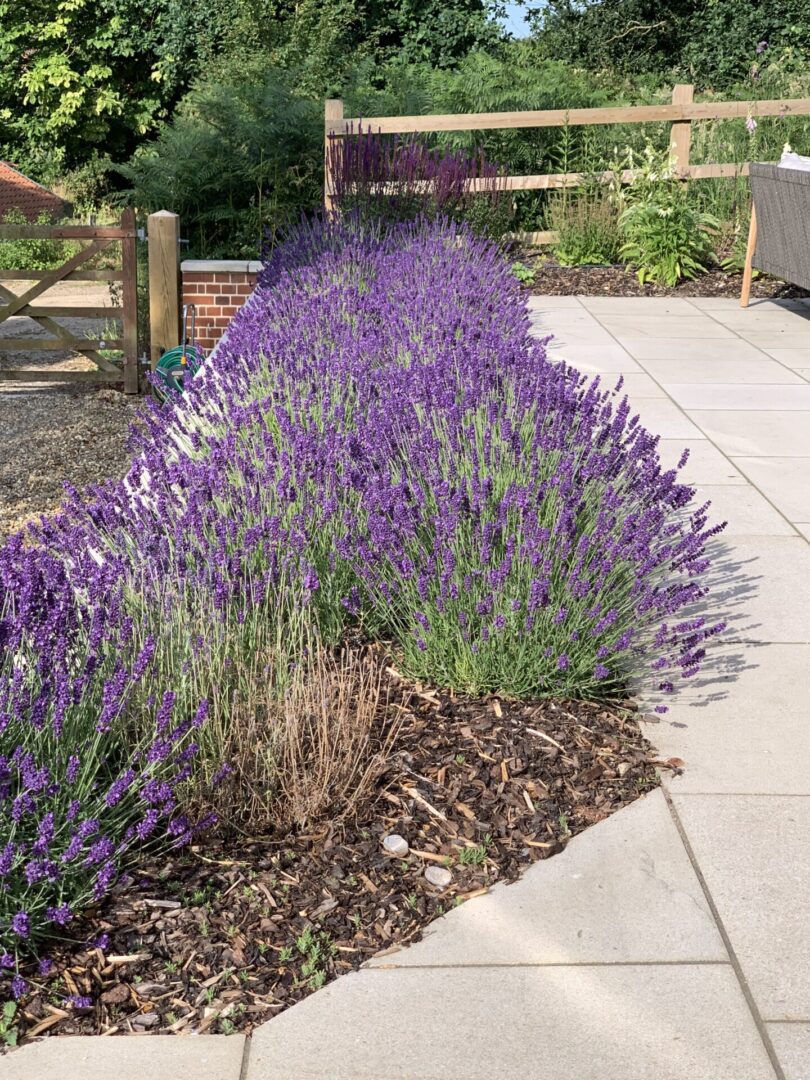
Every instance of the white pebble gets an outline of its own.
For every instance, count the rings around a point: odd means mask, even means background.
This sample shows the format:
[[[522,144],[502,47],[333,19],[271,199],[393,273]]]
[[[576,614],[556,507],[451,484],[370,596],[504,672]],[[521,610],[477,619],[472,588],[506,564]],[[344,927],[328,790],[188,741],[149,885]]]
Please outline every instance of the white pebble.
[[[436,888],[443,889],[450,885],[452,878],[451,872],[445,868],[431,864],[425,871],[425,877],[428,882]]]
[[[403,858],[408,855],[409,849],[409,844],[403,837],[397,834],[388,834],[383,841],[383,847],[389,854]]]

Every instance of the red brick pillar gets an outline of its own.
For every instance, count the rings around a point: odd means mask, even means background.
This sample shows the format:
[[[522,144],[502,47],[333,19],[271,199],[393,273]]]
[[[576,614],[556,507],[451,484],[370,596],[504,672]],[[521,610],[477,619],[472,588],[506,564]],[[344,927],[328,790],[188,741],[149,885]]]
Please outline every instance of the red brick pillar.
[[[194,304],[196,308],[196,342],[209,352],[219,340],[233,317],[243,305],[254,289],[261,263],[257,261],[229,260],[186,260],[181,263],[183,304]]]

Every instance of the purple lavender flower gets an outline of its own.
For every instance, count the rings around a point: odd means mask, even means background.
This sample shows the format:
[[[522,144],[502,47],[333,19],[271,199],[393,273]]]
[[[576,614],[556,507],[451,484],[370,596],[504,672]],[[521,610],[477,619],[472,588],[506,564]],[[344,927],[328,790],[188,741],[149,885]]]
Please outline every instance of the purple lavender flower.
[[[73,913],[68,904],[64,904],[56,906],[47,906],[45,916],[48,921],[60,927],[66,926],[73,918]]]
[[[11,930],[17,937],[26,938],[30,935],[30,916],[26,911],[20,910],[11,918]]]
[[[89,1009],[92,1005],[92,997],[88,995],[80,995],[73,994],[65,996],[64,1004],[69,1007],[78,1010]]]

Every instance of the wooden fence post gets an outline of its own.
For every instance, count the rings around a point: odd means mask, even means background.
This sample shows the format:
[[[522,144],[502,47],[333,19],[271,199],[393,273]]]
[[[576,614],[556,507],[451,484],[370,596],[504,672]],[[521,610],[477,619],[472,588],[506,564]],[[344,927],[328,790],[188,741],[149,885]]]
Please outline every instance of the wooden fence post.
[[[330,125],[338,123],[344,119],[344,107],[342,99],[326,99],[325,106],[324,122],[325,126],[324,139],[324,207],[327,214],[331,214],[334,209],[334,178],[332,172],[330,158]]]
[[[686,175],[690,162],[691,126],[691,120],[673,122],[671,130],[671,141],[676,171],[681,174]],[[694,86],[690,84],[676,84],[673,89],[672,100],[672,105],[692,105],[694,96]]]
[[[137,245],[135,211],[131,208],[126,208],[121,215],[121,226],[128,234],[122,238],[122,260],[123,282],[122,294],[124,391],[128,394],[138,394],[139,388],[137,286]]]
[[[162,354],[180,344],[181,281],[180,276],[179,241],[180,220],[178,215],[168,211],[160,211],[149,215],[147,224],[149,275],[149,295],[151,350],[151,364],[153,371]]]

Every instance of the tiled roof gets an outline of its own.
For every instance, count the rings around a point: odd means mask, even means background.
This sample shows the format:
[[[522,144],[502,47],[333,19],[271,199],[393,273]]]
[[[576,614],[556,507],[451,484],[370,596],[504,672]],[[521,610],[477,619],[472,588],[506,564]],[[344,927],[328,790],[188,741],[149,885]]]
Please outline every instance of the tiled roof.
[[[58,196],[21,173],[8,163],[0,161],[0,221],[9,210],[16,209],[22,212],[29,221],[35,221],[39,215],[45,212],[54,217],[65,217],[69,211],[68,205]]]

